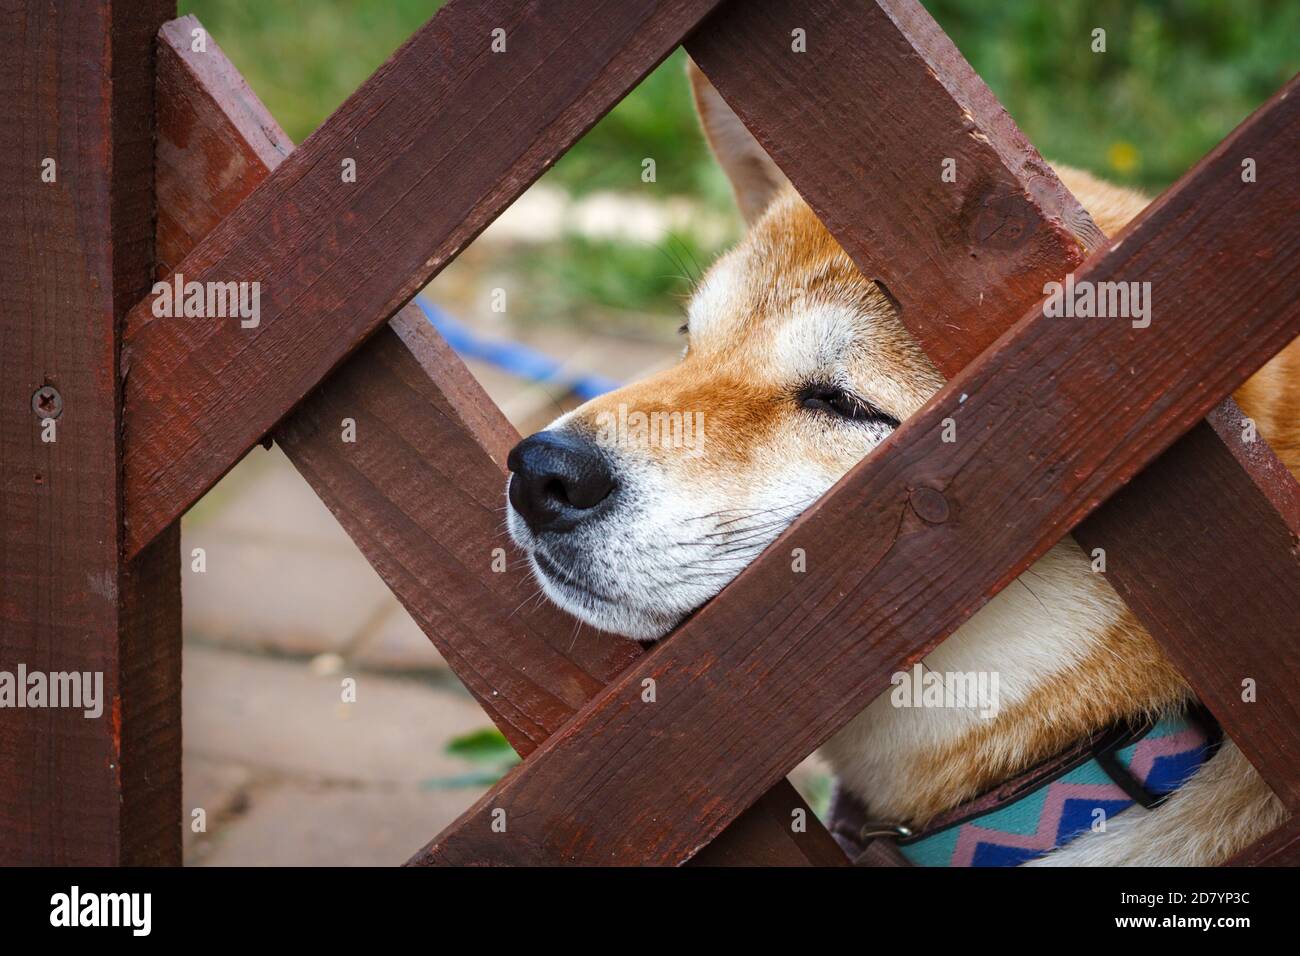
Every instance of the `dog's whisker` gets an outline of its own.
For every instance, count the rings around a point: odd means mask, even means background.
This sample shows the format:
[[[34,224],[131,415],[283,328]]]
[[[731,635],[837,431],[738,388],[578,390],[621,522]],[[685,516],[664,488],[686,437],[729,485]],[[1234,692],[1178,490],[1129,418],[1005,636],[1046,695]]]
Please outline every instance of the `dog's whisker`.
[[[577,618],[571,641],[566,653],[571,653],[576,643],[579,633],[583,623],[582,618]]]
[[[714,526],[719,532],[741,522],[757,518],[769,517],[778,513],[778,509],[768,509],[761,511],[757,511],[734,518],[719,522]]]
[[[707,555],[682,565],[683,567],[696,566],[707,566],[711,564],[730,563],[737,563],[742,564],[746,563],[762,549],[750,546],[745,548],[740,548],[719,552],[713,555]]]
[[[749,514],[740,516],[717,523],[716,527],[719,529],[748,519],[768,516],[793,511],[797,514],[806,508],[808,503],[815,500],[815,496],[810,498],[797,502],[767,509],[753,510]]]
[[[782,520],[722,534],[705,536],[709,539],[720,539],[714,542],[718,546],[738,543],[767,535],[774,537],[789,526],[790,522]]]
[[[703,520],[721,515],[744,513],[749,513],[754,509],[743,509],[737,508],[735,509],[723,509],[705,514],[689,517],[682,520],[687,522]]]
[[[716,511],[683,519],[687,521],[702,520],[720,515],[737,514],[743,514],[753,516],[785,509],[806,507],[807,504],[817,499],[821,495],[812,495],[784,504],[774,506],[770,508],[738,508],[720,509]]]
[[[544,586],[539,585],[536,591],[531,594],[522,601],[516,607],[513,611],[511,611],[506,620],[509,620],[524,607],[524,605],[535,598],[544,591]]]
[[[725,557],[742,554],[754,556],[761,552],[766,546],[768,542],[756,542],[754,543],[746,543],[725,549],[718,552],[719,556]]]
[[[708,538],[743,534],[749,531],[775,524],[785,524],[792,520],[784,517],[765,520],[760,520],[748,525],[741,525],[723,528],[711,532],[701,537]]]

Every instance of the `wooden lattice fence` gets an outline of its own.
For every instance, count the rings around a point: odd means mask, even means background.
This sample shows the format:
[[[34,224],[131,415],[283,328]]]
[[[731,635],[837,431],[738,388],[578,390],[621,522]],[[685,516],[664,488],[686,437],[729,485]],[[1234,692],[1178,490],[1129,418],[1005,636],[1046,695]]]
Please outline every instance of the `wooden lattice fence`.
[[[1299,334],[1300,104],[1294,79],[1112,241],[1105,238],[916,0],[628,0],[594,7],[585,0],[455,0],[424,26],[297,150],[210,39],[195,50],[196,23],[163,0],[52,6],[21,0],[3,13],[13,48],[0,70],[5,138],[20,158],[3,166],[0,464],[4,479],[0,665],[103,671],[112,706],[102,722],[48,710],[7,712],[0,722],[0,861],[173,864],[181,859],[179,516],[260,441],[278,442],[525,761],[413,860],[422,863],[845,863],[822,827],[791,828],[802,803],[783,776],[1064,534],[1108,553],[1107,578],[1293,814],[1289,824],[1238,858],[1251,864],[1296,859],[1299,827],[1300,488],[1263,441],[1244,443],[1231,391]],[[493,574],[506,453],[519,436],[408,300],[616,102],[681,42],[867,276],[880,282],[949,385],[798,520],[722,594],[651,651],[606,634],[571,643],[571,624],[550,606],[530,604],[524,561]],[[1070,272],[1091,280],[1149,281],[1162,321],[1066,323],[1042,316],[1043,285]],[[155,318],[146,291],[174,270],[197,282],[257,279],[264,290],[260,325]],[[815,549],[825,573],[795,579],[783,554]],[[934,174],[947,156],[964,171],[957,187]],[[338,442],[341,418],[354,418],[363,442]],[[814,39],[805,55],[789,55],[792,27]],[[509,56],[488,52],[495,29],[506,30]],[[645,678],[659,687],[655,707],[638,705]],[[40,424],[53,415],[59,441],[43,444]],[[363,172],[351,184],[337,174],[345,158]],[[1247,675],[1262,689],[1252,704],[1239,691]],[[947,417],[966,439],[938,441]],[[45,157],[56,161],[57,182],[40,177]]]

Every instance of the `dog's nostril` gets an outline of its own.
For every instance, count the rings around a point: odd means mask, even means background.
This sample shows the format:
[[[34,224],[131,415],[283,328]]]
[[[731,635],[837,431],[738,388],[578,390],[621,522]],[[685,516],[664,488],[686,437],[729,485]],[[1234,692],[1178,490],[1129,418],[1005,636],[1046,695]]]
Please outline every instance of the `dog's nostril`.
[[[617,485],[602,451],[584,438],[563,429],[539,432],[520,442],[510,453],[507,464],[512,473],[508,498],[515,509],[533,531],[566,531],[585,518],[591,517],[599,506],[609,498]]]
[[[551,497],[564,504],[571,504],[568,494],[563,483],[558,480],[551,480],[544,485],[543,492]]]

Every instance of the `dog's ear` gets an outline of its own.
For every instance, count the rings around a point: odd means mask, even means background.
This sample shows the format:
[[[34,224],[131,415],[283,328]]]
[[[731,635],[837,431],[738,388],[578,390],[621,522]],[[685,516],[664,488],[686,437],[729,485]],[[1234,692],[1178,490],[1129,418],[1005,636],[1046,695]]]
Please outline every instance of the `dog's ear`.
[[[787,184],[787,179],[697,66],[688,59],[687,69],[703,131],[717,160],[730,180],[740,210],[747,223],[755,221],[780,189]]]

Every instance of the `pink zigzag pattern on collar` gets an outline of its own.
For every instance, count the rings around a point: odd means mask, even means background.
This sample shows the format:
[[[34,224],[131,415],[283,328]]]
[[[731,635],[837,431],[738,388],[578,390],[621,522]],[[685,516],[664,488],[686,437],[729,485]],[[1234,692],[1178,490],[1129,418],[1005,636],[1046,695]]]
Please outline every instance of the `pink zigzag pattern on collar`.
[[[1057,833],[1066,801],[1070,799],[1109,801],[1130,799],[1116,784],[1070,784],[1057,782],[1050,785],[1035,833],[1027,835],[983,828],[974,823],[968,823],[961,826],[959,837],[950,862],[950,866],[967,867],[972,865],[976,849],[980,843],[995,843],[999,845],[1047,852],[1056,846]]]
[[[1072,799],[1103,801],[1130,800],[1129,796],[1116,784],[1073,784],[1056,782],[1049,785],[1036,832],[1030,836],[980,827],[976,822],[962,824],[949,866],[971,867],[977,847],[982,843],[995,843],[999,845],[1044,852],[1054,849],[1066,801]],[[1187,728],[1174,734],[1156,738],[1145,737],[1136,744],[1129,771],[1140,781],[1146,782],[1157,759],[1163,756],[1187,752],[1206,744],[1205,734],[1196,728]]]
[[[1137,743],[1129,769],[1136,778],[1144,782],[1148,779],[1156,760],[1160,757],[1190,751],[1202,746],[1206,743],[1206,736],[1199,729],[1189,728],[1172,735],[1156,738],[1145,737]]]

